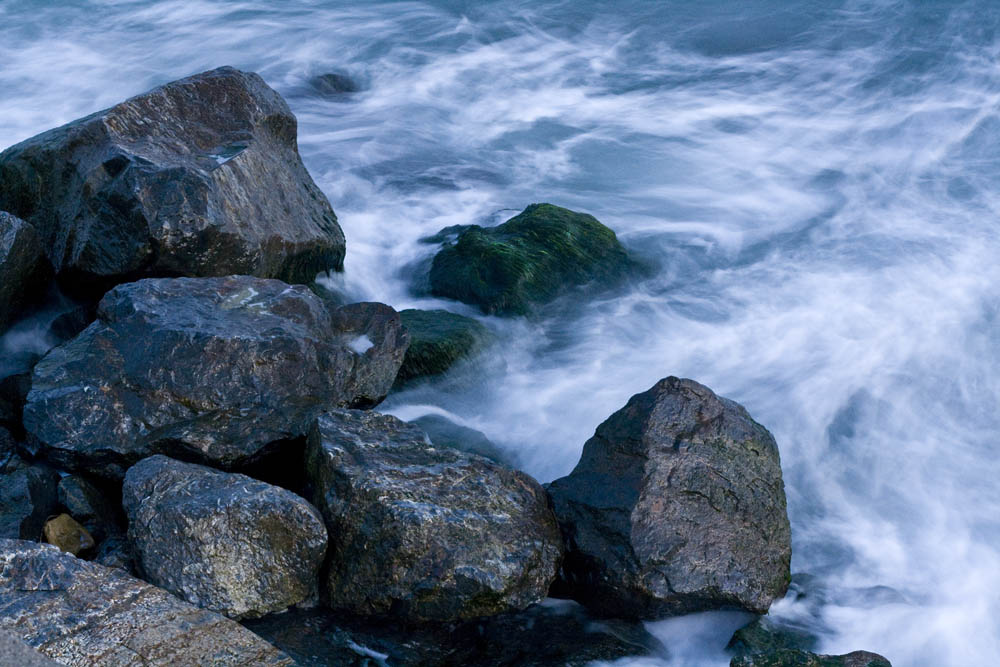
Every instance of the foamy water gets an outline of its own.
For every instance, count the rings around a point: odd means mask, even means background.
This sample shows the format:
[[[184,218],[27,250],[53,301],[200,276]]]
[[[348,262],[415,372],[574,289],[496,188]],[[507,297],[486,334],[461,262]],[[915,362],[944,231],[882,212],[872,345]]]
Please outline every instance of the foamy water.
[[[867,1],[598,3],[534,2],[336,3],[83,0],[73,3],[2,0],[0,15],[0,146],[5,146],[170,80],[224,64],[257,71],[286,98],[300,119],[300,147],[307,165],[334,205],[349,242],[345,273],[332,281],[354,298],[380,300],[397,307],[441,307],[475,315],[467,306],[419,296],[412,283],[435,250],[417,240],[450,224],[499,223],[531,203],[545,201],[594,214],[658,270],[621,294],[553,304],[532,320],[481,318],[502,340],[489,356],[439,382],[391,396],[384,409],[408,418],[435,411],[483,431],[544,482],[569,472],[598,423],[664,375],[689,376],[742,403],[773,432],[780,446],[793,532],[793,572],[811,575],[805,598],[779,602],[772,613],[801,621],[821,636],[823,651],[878,650],[898,665],[986,665],[1000,656],[1000,606],[995,590],[1000,570],[1000,464],[995,453],[1000,423],[1000,262],[1000,152],[999,14],[990,2]],[[723,647],[740,618],[709,613],[650,625],[673,652],[627,665],[726,665]],[[363,90],[326,99],[309,90],[308,78],[330,71],[351,76]]]

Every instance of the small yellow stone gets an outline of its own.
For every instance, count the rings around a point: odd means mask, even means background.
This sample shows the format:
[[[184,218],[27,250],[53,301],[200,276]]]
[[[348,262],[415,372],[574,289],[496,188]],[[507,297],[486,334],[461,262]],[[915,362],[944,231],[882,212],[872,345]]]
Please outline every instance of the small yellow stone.
[[[46,521],[43,528],[43,534],[45,541],[56,546],[62,551],[77,555],[81,552],[93,547],[96,543],[90,533],[69,515],[64,513]]]

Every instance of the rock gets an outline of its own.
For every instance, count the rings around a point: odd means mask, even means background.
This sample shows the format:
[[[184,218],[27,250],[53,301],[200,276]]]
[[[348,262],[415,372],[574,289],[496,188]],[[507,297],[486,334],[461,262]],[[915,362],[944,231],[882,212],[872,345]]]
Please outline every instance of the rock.
[[[359,92],[361,90],[361,86],[349,76],[342,73],[332,72],[316,76],[309,80],[309,84],[313,91],[323,97],[336,100],[344,98],[348,94]]]
[[[159,454],[143,460],[128,470],[125,477],[122,502],[129,520],[128,534],[147,580],[198,606],[220,612],[232,618],[255,617],[274,612],[316,597],[319,572],[327,546],[327,533],[321,516],[309,503],[289,491],[237,474],[220,472],[204,466],[176,461]]]
[[[75,556],[94,547],[96,543],[94,539],[86,529],[67,514],[63,513],[46,521],[43,527],[43,533],[44,541],[57,547],[61,550]]]
[[[243,622],[245,626],[286,652],[302,667],[354,666],[369,664],[385,664],[401,667],[436,665],[455,667],[474,665],[481,667],[580,666],[632,656],[666,655],[666,649],[638,623],[619,621],[600,622],[587,615],[579,605],[566,601],[547,601],[524,610],[460,623],[402,627],[397,622],[347,617],[324,609],[300,610]]]
[[[45,294],[51,277],[51,267],[45,256],[43,244],[34,227],[27,222],[0,210],[0,333],[6,331],[18,316]]]
[[[818,638],[803,628],[796,627],[777,622],[768,616],[762,616],[735,632],[726,648],[738,655],[747,655],[783,649],[793,649],[809,651],[815,648],[818,644]]]
[[[632,269],[632,262],[612,231],[591,216],[548,204],[532,204],[519,215],[496,227],[488,228],[473,226],[461,232],[455,244],[445,246],[434,258],[430,272],[431,293],[479,306],[486,314],[526,314],[534,305],[552,301],[564,288],[592,283],[603,286],[621,280]]]
[[[777,446],[772,436],[739,405],[693,381],[669,377],[630,399],[626,406],[602,423],[584,448],[581,460],[570,475],[552,482],[548,489],[567,544],[567,555],[555,593],[575,598],[600,613],[612,616],[650,618],[714,609],[741,608],[756,613],[765,613],[772,601],[783,596],[789,584],[790,532]]]
[[[891,667],[891,663],[883,656],[865,651],[857,651],[844,655],[834,656],[817,654],[795,649],[780,649],[775,651],[753,655],[734,657],[730,663],[730,667]]]
[[[29,444],[62,468],[120,480],[127,468],[142,458],[159,453],[234,469],[271,456],[289,441],[306,436],[318,405],[369,406],[379,401],[392,384],[409,342],[394,310],[381,304],[354,304],[331,313],[306,287],[242,276],[222,278],[149,279],[113,288],[99,304],[97,320],[75,339],[53,350],[36,366],[23,416]]]
[[[53,661],[24,643],[14,634],[4,631],[0,631],[0,664],[21,667],[58,667],[59,663]]]
[[[428,414],[415,419],[411,422],[421,428],[428,436],[435,447],[450,447],[465,452],[476,454],[513,468],[517,468],[516,462],[511,454],[503,450],[492,442],[480,431],[457,424],[443,416],[434,414]]]
[[[225,67],[173,82],[104,110],[27,140],[0,153],[0,205],[34,225],[65,289],[96,296],[114,284],[149,276],[218,276],[244,274],[300,282],[311,282],[319,271],[341,269],[346,245],[333,210],[304,167],[297,150],[297,122],[284,100],[257,75]]]
[[[554,577],[562,551],[558,529],[542,488],[531,477],[476,455],[429,445],[421,429],[390,416],[358,411],[333,411],[321,415],[307,445],[306,459],[313,500],[323,514],[332,536],[324,586],[325,600],[332,609],[363,615],[391,616],[412,621],[451,621],[522,609],[544,597]]]
[[[493,336],[486,327],[476,320],[442,310],[423,311],[409,308],[398,313],[410,336],[410,344],[397,378],[397,384],[416,378],[444,373],[459,360],[476,354],[491,342]]]
[[[23,438],[23,431],[22,416],[26,398],[31,386],[31,371],[15,373],[0,379],[0,426],[7,429],[18,436]]]
[[[13,633],[28,644],[59,663],[85,666],[212,665],[225,666],[291,665],[292,661],[278,650],[238,624],[218,614],[197,608],[164,591],[132,577],[121,571],[78,559],[50,545],[11,540],[0,540],[0,629]]]
[[[58,502],[57,488],[59,480],[58,472],[44,465],[28,463],[15,454],[10,453],[0,460],[0,538],[37,540],[41,538],[43,526],[47,518],[56,513]]]
[[[99,541],[108,536],[119,534],[124,521],[119,509],[111,500],[109,491],[99,488],[98,485],[81,475],[68,475],[60,479],[58,486],[58,494],[59,504],[66,509],[73,518],[78,521]]]

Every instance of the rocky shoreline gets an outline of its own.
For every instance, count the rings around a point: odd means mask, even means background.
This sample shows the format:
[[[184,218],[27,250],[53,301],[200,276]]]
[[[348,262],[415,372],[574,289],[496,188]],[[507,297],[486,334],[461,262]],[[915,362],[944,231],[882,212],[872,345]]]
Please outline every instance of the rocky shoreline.
[[[569,664],[670,652],[646,631],[640,621],[706,610],[737,609],[761,616],[790,586],[791,537],[777,443],[742,407],[692,380],[667,377],[636,396],[598,427],[572,473],[544,487],[473,435],[428,422],[425,428],[372,410],[396,387],[432,378],[488,349],[492,335],[479,321],[445,311],[402,311],[380,303],[343,304],[315,284],[317,273],[342,270],[346,247],[335,213],[298,158],[296,119],[280,96],[255,75],[224,67],[166,85],[0,152],[0,333],[41,311],[61,311],[50,349],[42,358],[4,361],[0,394],[0,629],[61,665],[183,664],[482,665]],[[534,203],[503,225],[443,230],[426,282],[433,294],[474,305],[489,315],[527,315],[568,291],[583,299],[643,270],[610,230],[590,215]],[[811,644],[785,642],[780,630],[760,626],[733,639],[733,665],[889,665],[876,654],[819,655]]]

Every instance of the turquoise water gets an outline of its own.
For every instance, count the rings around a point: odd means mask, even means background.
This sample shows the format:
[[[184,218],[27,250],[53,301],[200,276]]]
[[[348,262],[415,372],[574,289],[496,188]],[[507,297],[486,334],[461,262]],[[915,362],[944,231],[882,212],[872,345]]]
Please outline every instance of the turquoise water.
[[[0,148],[175,78],[226,64],[257,71],[287,98],[300,121],[300,147],[307,165],[334,205],[348,239],[347,271],[333,282],[355,298],[381,300],[398,308],[440,306],[471,314],[465,307],[415,295],[410,286],[434,250],[417,239],[452,224],[500,222],[532,202],[547,201],[594,214],[659,270],[625,292],[586,303],[555,303],[534,320],[483,318],[503,343],[473,370],[391,398],[385,409],[406,418],[437,411],[485,432],[543,481],[568,473],[598,422],[666,374],[692,377],[743,403],[780,443],[793,529],[793,572],[805,574],[807,597],[778,603],[773,613],[800,620],[821,635],[823,651],[878,650],[898,665],[986,665],[1000,655],[996,586],[1000,569],[1000,465],[996,455],[1000,418],[999,274],[1000,76],[996,5],[981,2],[502,2],[247,2],[86,0],[63,2],[2,0],[0,9]],[[652,625],[674,651],[633,665],[725,665],[722,649],[737,618],[709,614]],[[361,90],[321,96],[307,82],[324,72],[347,75]]]

